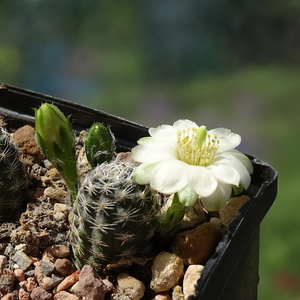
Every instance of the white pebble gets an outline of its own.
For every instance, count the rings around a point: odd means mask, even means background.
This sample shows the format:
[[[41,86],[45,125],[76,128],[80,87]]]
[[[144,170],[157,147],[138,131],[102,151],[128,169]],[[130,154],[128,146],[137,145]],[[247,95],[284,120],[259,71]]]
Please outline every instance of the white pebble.
[[[158,293],[159,292],[163,292],[169,290],[177,284],[184,274],[184,264],[182,259],[178,256],[174,254],[166,252],[162,252],[155,257],[153,262],[152,271],[152,279],[150,283],[151,289]]]

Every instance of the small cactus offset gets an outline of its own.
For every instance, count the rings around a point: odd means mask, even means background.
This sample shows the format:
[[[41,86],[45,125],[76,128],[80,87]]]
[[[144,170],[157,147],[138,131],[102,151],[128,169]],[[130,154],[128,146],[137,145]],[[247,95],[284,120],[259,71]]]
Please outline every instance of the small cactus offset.
[[[15,145],[9,141],[10,134],[0,127],[0,222],[16,221],[25,210],[29,194],[28,189],[29,180],[23,164],[18,157],[18,151]]]
[[[111,160],[114,154],[115,150],[115,139],[112,133],[109,128],[105,127],[103,123],[96,122],[89,128],[85,144],[86,152],[86,156],[92,168],[95,168],[99,164],[103,163],[103,162]]]
[[[157,195],[153,193],[148,186],[140,185],[136,184],[131,175],[135,167],[133,164],[117,160],[110,162],[106,162],[98,166],[87,175],[80,188],[74,205],[73,211],[70,216],[71,232],[71,239],[77,266],[80,268],[85,264],[89,264],[93,266],[96,272],[101,273],[105,268],[107,264],[118,264],[119,262],[138,257],[148,257],[152,255],[153,238],[158,227],[156,199]]]

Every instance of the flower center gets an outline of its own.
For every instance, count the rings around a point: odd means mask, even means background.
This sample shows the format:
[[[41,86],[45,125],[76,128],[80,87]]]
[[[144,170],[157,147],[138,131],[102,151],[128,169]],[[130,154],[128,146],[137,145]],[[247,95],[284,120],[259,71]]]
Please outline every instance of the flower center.
[[[213,162],[218,150],[219,146],[219,141],[216,135],[212,137],[209,133],[208,135],[205,126],[202,126],[198,128],[188,128],[184,130],[177,132],[177,140],[179,159],[184,162],[191,165],[206,166],[210,165]]]

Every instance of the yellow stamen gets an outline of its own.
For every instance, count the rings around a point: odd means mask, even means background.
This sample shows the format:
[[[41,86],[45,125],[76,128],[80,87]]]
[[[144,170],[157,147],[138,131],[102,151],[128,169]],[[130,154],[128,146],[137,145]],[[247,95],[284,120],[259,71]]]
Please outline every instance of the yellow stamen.
[[[212,163],[217,153],[219,146],[219,141],[215,134],[212,138],[210,134],[206,134],[206,128],[202,126],[203,127],[197,128],[187,128],[186,130],[178,131],[177,134],[177,139],[178,151],[179,159],[191,165],[207,166]],[[201,131],[199,135],[199,130]]]

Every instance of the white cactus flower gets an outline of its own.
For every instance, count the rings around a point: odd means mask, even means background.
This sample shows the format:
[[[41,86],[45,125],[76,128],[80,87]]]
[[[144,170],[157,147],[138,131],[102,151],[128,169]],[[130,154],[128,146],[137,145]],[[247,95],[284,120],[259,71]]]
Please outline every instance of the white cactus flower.
[[[149,128],[150,137],[145,137],[140,139],[137,146],[132,149],[132,158],[141,164],[134,172],[135,181],[140,184],[150,184],[151,187],[161,193],[166,194],[178,193],[179,201],[185,206],[191,206],[200,197],[204,207],[210,211],[220,210],[230,198],[232,192],[232,188],[247,188],[250,184],[251,179],[250,175],[253,171],[253,166],[247,156],[235,149],[241,143],[241,138],[238,134],[232,133],[229,129],[221,128],[212,129],[207,131],[205,126],[200,127],[195,123],[189,120],[178,120],[172,126],[168,125],[162,125],[156,128]]]

